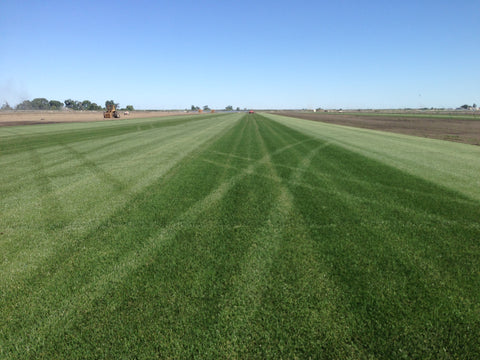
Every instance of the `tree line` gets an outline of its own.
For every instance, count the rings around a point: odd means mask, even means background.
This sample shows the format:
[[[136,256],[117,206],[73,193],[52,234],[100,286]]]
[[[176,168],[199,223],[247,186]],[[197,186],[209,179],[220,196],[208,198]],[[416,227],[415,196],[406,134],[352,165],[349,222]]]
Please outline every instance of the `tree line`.
[[[49,100],[45,98],[36,98],[32,100],[25,100],[17,105],[13,108],[6,102],[1,106],[0,110],[61,110],[65,108],[73,110],[95,111],[107,109],[108,105],[115,105],[116,108],[120,110],[120,105],[113,100],[107,100],[105,103],[105,108],[95,103],[88,100],[79,101],[71,99],[68,99],[62,102],[55,100]],[[132,105],[127,105],[123,110],[132,111],[135,109]]]
[[[200,107],[195,105],[191,105],[190,111],[198,111],[201,109]],[[225,111],[234,111],[234,109],[232,105],[229,105],[225,107]],[[209,106],[208,105],[206,105],[202,107],[204,111],[209,111],[211,110]],[[240,111],[240,108],[238,107],[237,106],[236,111]]]

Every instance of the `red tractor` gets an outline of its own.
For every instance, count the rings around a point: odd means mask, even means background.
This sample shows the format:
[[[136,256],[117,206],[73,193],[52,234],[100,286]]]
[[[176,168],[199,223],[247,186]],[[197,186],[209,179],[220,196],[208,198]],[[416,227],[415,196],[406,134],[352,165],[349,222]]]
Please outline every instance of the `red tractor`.
[[[249,114],[254,114],[254,112],[255,111],[251,110],[250,109]]]

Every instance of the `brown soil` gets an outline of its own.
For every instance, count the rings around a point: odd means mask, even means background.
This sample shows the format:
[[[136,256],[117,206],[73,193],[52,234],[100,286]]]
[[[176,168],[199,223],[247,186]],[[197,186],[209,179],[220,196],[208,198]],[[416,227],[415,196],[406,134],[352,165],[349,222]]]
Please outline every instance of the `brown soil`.
[[[466,120],[450,118],[437,118],[415,117],[396,116],[390,115],[382,116],[377,114],[373,115],[367,113],[359,115],[354,114],[328,113],[308,113],[296,111],[283,111],[274,113],[281,115],[310,120],[335,124],[390,132],[444,140],[464,143],[476,145],[480,145],[480,115],[478,119]]]
[[[114,121],[123,119],[146,118],[179,115],[185,114],[185,112],[151,111],[131,111],[128,116],[121,113],[121,119],[103,119],[103,111],[2,111],[0,114],[0,126],[32,125],[43,124],[63,123],[70,122],[82,122],[105,121]]]

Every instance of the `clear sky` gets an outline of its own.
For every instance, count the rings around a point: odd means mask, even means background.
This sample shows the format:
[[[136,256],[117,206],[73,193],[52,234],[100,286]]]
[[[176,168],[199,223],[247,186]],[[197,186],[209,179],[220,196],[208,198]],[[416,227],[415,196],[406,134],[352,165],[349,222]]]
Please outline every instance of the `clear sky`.
[[[112,98],[122,106],[131,105],[140,109],[185,109],[193,105],[223,108],[228,105],[244,108],[357,108],[456,107],[466,104],[480,103],[480,0],[369,0],[314,1],[310,0],[187,0],[155,1],[151,0],[119,1],[1,0],[0,5],[0,103],[15,105],[23,100],[44,97],[50,100],[90,100],[101,105]]]

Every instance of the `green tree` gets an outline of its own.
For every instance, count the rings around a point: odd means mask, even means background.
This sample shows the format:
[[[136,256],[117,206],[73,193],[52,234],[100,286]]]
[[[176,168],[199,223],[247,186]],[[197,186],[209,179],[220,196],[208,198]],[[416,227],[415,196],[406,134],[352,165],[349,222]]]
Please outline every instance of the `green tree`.
[[[74,109],[76,103],[77,102],[71,99],[68,99],[64,101],[65,107],[70,109]]]
[[[237,106],[236,111],[240,111],[240,108],[238,107]]]
[[[85,100],[81,102],[80,107],[81,110],[88,110],[92,103],[88,100]]]
[[[91,103],[88,108],[87,110],[95,111],[102,110],[102,107],[99,105],[95,103]]]
[[[25,100],[16,106],[16,110],[32,110],[32,104],[30,100]]]
[[[32,109],[39,110],[47,110],[50,108],[49,103],[49,101],[45,98],[36,98],[31,101]]]
[[[63,103],[59,101],[55,100],[50,100],[49,103],[49,108],[52,110],[59,110],[63,108]]]
[[[205,105],[203,108],[204,111],[210,111],[210,109],[208,105]]]
[[[127,105],[126,108],[127,111],[134,111],[134,109],[133,105]]]
[[[233,106],[229,105],[225,107],[225,110],[228,111],[233,111]]]

